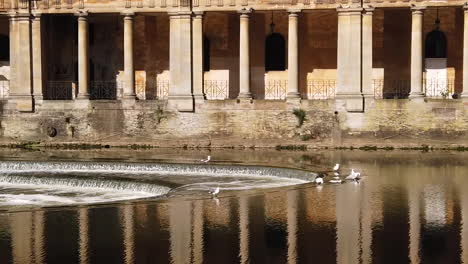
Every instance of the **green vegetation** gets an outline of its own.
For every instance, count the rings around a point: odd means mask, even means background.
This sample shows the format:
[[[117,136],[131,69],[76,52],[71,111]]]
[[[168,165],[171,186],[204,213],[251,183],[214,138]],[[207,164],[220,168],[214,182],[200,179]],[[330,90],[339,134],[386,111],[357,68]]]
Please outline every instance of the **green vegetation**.
[[[296,127],[301,127],[306,119],[306,113],[303,109],[297,108],[295,109],[293,109],[293,113],[296,117],[298,120],[298,126]]]

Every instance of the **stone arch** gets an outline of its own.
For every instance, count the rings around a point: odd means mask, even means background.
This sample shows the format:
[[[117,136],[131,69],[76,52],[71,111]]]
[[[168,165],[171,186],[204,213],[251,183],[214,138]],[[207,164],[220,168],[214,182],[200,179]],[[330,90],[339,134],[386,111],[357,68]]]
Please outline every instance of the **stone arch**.
[[[426,37],[425,44],[425,57],[428,58],[447,58],[447,39],[444,33],[438,29],[434,29],[434,30],[428,33]]]

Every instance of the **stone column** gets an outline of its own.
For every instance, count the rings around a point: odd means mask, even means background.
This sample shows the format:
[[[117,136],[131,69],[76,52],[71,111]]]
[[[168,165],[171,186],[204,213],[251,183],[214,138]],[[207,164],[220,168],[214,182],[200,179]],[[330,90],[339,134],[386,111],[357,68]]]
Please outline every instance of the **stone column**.
[[[369,98],[374,97],[373,82],[373,60],[372,29],[372,20],[374,8],[365,8],[362,19],[362,73],[362,92],[364,96]]]
[[[349,112],[360,112],[364,111],[364,104],[361,87],[361,79],[362,75],[361,68],[361,20],[362,8],[338,8],[338,38],[337,61],[337,81],[336,94],[337,102],[344,102],[345,109]]]
[[[252,98],[250,87],[250,66],[249,43],[249,16],[253,11],[250,9],[244,9],[239,11],[240,15],[240,39],[239,48],[240,46],[239,55],[239,75],[240,79],[239,84],[239,90],[240,90],[238,98],[242,100],[251,100]]]
[[[19,45],[18,22],[17,18],[15,15],[11,15],[9,20],[10,22],[9,27],[10,45],[10,72],[9,87],[10,93],[11,95],[12,91],[16,91],[17,89],[17,65],[18,63],[16,59]]]
[[[43,99],[43,82],[42,59],[42,46],[41,19],[41,15],[42,14],[38,13],[34,15],[32,22],[32,46],[33,78],[33,94],[35,103],[41,102]]]
[[[86,12],[80,12],[75,15],[78,16],[78,94],[77,99],[89,99],[89,70],[88,37],[88,21],[87,17],[88,13]]]
[[[288,37],[288,92],[287,96],[288,100],[291,99],[300,99],[299,88],[299,73],[298,46],[298,14],[301,10],[289,10]]]
[[[412,7],[412,22],[411,45],[411,88],[410,97],[420,97],[424,96],[423,85],[422,81],[423,79],[423,21],[423,12],[426,7]]]
[[[192,23],[192,31],[193,63],[193,88],[194,92],[195,103],[202,103],[205,99],[203,87],[203,79],[204,75],[203,68],[203,29],[202,25],[203,13],[204,12],[196,11],[193,18]]]
[[[191,37],[192,33],[191,16],[191,11],[182,11],[178,12],[169,13],[170,19],[170,86],[168,100],[168,107],[183,112],[190,112],[194,111],[194,101],[192,93],[192,44]]]
[[[16,14],[11,17],[11,34],[10,38],[12,38],[11,44],[13,44],[17,47],[12,47],[12,77],[10,91],[10,98],[16,105],[16,110],[23,112],[30,112],[34,111],[34,103],[32,95],[32,83],[31,60],[31,24],[30,15],[21,13],[22,14]]]
[[[124,99],[136,99],[135,86],[135,78],[134,61],[133,38],[133,26],[134,12],[126,12],[122,14],[124,17],[124,74],[124,78],[123,95]]]
[[[461,95],[461,97],[468,97],[468,5],[464,5],[464,27],[463,48],[463,91]]]

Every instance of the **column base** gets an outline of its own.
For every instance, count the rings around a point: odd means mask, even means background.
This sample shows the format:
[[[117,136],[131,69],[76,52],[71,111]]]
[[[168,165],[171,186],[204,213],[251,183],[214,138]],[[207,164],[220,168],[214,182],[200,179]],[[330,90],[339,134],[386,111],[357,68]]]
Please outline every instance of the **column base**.
[[[168,108],[171,109],[176,110],[180,112],[194,112],[194,99],[192,95],[169,95],[168,98]]]
[[[464,99],[468,99],[468,92],[461,92],[463,93],[459,94],[459,98]]]
[[[202,94],[198,94],[200,95],[196,95],[192,96],[194,97],[194,100],[196,105],[199,104],[203,104],[205,101],[205,96]]]
[[[244,100],[252,100],[253,98],[252,99],[252,95],[249,91],[249,93],[240,93],[237,98],[237,99]]]
[[[123,100],[137,100],[136,94],[125,94],[120,98]]]
[[[90,99],[90,95],[88,94],[78,94],[76,98],[76,100],[88,100]]]
[[[15,109],[20,112],[34,112],[34,98],[30,95],[11,95],[8,100],[15,104]]]
[[[410,93],[410,94],[408,98],[418,98],[425,97],[425,94],[421,92],[414,92]]]
[[[350,95],[337,95],[336,98],[338,100],[343,100],[344,102],[345,110],[348,112],[364,112],[365,108],[364,107],[364,101],[365,101],[364,97],[360,94],[352,94]]]
[[[300,96],[289,96],[289,93],[286,99],[286,101],[288,105],[299,106],[301,104],[301,100],[302,100]]]

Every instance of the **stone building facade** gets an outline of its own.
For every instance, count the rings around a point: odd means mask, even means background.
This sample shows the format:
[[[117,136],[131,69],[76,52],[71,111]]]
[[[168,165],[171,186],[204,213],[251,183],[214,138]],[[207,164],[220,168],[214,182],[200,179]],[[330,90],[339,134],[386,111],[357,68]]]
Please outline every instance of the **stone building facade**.
[[[280,139],[309,138],[335,145],[342,144],[343,135],[359,135],[380,143],[379,134],[423,134],[464,138],[468,122],[464,98],[468,95],[468,7],[463,1],[309,0],[288,1],[278,0],[257,1],[237,0],[133,0],[118,1],[90,0],[3,0],[0,5],[0,86],[2,101],[2,119],[0,125],[4,140],[43,140],[51,138],[43,131],[58,130],[63,141],[85,141],[91,137],[100,138],[115,134],[126,135],[132,140],[139,135],[151,142],[157,138],[166,140],[175,137],[186,139],[217,135],[239,139]],[[307,115],[305,128],[296,127],[296,120],[291,111],[296,108],[303,109]]]

